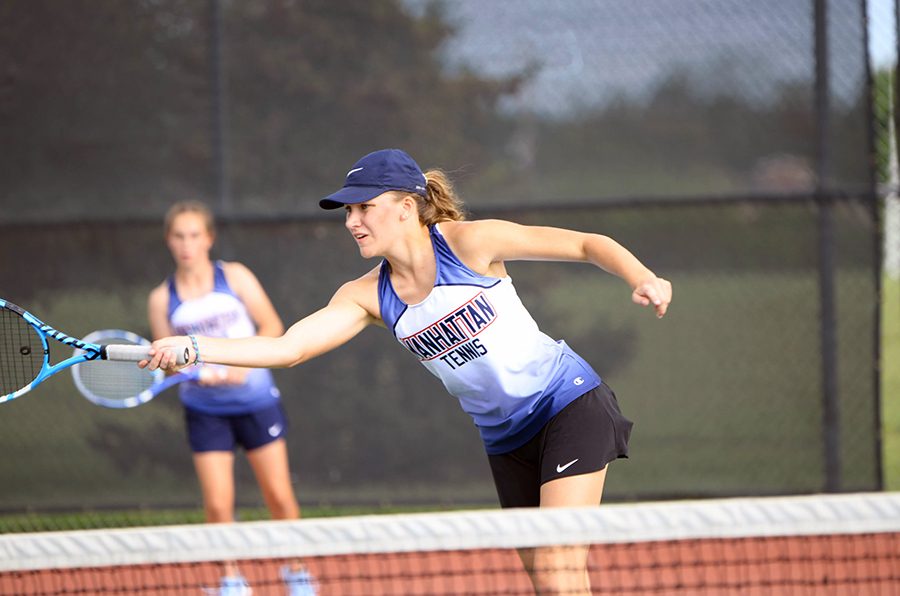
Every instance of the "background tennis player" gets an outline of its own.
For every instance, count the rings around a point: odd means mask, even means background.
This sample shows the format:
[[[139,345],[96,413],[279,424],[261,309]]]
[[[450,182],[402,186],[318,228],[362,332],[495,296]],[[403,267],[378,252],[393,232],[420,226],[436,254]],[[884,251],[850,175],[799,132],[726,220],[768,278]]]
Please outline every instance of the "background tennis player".
[[[299,517],[299,509],[291,484],[285,440],[287,421],[280,403],[280,395],[269,370],[223,367],[202,382],[181,384],[180,390],[195,467],[201,486],[207,522],[228,522],[234,520],[234,448],[244,447],[272,518],[291,519]],[[213,215],[203,203],[183,202],[171,206],[165,218],[165,239],[176,265],[175,272],[151,292],[148,302],[148,314],[153,338],[176,334],[201,334],[212,337],[280,336],[284,331],[283,324],[262,286],[248,268],[237,262],[213,262],[210,257],[215,235]]]

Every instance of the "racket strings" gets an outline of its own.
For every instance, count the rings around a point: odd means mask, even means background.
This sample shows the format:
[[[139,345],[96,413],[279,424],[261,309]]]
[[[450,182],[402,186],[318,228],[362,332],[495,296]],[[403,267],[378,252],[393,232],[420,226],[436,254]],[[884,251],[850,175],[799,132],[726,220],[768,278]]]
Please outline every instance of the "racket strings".
[[[82,391],[86,392],[95,398],[106,400],[126,400],[140,394],[151,387],[155,380],[154,374],[147,370],[138,368],[133,362],[99,360],[88,363],[80,364],[73,367],[73,374]],[[133,342],[116,338],[104,338],[104,343],[111,344],[138,345]]]
[[[40,372],[44,363],[43,344],[40,336],[36,330],[18,314],[4,307],[0,312],[0,395],[5,395],[13,393],[33,382]]]

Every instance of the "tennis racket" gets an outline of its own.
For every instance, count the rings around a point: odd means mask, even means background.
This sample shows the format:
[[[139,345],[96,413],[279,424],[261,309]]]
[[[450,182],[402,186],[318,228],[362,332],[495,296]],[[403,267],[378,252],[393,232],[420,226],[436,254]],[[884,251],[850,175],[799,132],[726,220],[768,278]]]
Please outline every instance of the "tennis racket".
[[[32,390],[49,377],[76,364],[106,360],[128,362],[132,363],[149,358],[148,346],[122,345],[105,345],[89,343],[69,336],[47,325],[33,315],[13,303],[0,298],[0,403],[10,401]],[[83,352],[55,364],[50,364],[50,349],[48,337],[68,346],[78,348]],[[178,354],[177,361],[182,364],[188,361],[188,349],[182,354]],[[135,369],[140,370],[137,366],[131,364]]]
[[[103,362],[80,363],[71,368],[75,386],[82,395],[96,405],[116,409],[137,407],[149,401],[167,389],[179,383],[197,380],[203,375],[214,373],[205,367],[190,367],[168,377],[159,369],[152,371],[139,368],[132,363],[108,360]],[[135,347],[146,352],[151,343],[143,337],[127,331],[115,329],[107,329],[92,332],[82,339],[83,342],[110,346],[122,346]],[[82,348],[76,348],[73,357],[81,356],[86,351]]]

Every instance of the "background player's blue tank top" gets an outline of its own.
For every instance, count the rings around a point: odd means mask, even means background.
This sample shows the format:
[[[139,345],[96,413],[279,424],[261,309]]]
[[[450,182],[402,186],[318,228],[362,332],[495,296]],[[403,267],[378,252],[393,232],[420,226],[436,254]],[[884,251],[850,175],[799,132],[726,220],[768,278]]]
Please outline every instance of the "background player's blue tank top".
[[[221,262],[217,260],[214,264],[214,286],[213,291],[199,298],[183,301],[178,297],[173,276],[168,279],[169,296],[168,317],[174,332],[179,335],[193,334],[213,337],[234,338],[255,336],[256,328],[245,306],[228,285]],[[243,385],[207,387],[194,383],[182,383],[179,387],[181,401],[191,409],[210,414],[225,415],[249,413],[270,406],[281,397],[269,369],[251,369]]]

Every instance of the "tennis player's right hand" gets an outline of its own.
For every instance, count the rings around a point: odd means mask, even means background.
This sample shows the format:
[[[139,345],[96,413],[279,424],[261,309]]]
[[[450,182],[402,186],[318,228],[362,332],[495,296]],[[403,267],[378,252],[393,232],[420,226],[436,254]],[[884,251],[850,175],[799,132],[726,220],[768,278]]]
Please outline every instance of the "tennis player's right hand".
[[[138,365],[142,368],[148,368],[151,370],[161,369],[168,372],[175,372],[183,367],[194,363],[196,359],[196,354],[194,351],[189,338],[185,336],[173,336],[160,339],[153,342],[149,353],[151,357],[149,361],[141,361]],[[177,354],[185,352],[186,349],[189,356],[186,363],[182,364],[177,363]]]

